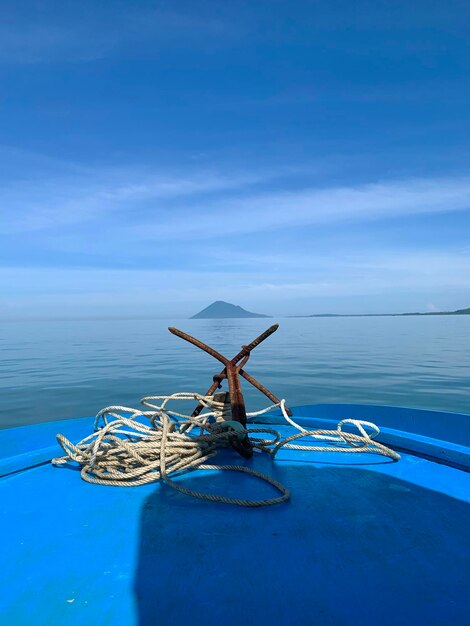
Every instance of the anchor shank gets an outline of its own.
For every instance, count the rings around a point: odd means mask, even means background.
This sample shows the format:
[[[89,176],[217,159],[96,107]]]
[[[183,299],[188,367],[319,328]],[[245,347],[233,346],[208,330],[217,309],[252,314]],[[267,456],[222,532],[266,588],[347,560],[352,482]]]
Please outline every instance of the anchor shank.
[[[231,407],[232,419],[238,421],[246,429],[247,420],[245,404],[237,368],[233,364],[229,363],[226,368],[229,390]],[[230,440],[231,445],[245,458],[251,458],[253,452],[252,445],[247,434],[241,442],[235,434]]]
[[[232,414],[232,419],[239,421],[245,428],[247,419],[245,405],[237,369],[231,364],[227,366],[227,377],[229,389]]]

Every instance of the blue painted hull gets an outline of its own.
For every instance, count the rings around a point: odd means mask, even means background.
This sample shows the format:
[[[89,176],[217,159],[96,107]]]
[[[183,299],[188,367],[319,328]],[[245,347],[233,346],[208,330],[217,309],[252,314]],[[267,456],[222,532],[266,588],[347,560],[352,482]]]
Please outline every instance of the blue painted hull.
[[[286,504],[253,510],[193,500],[159,483],[133,488],[100,487],[83,482],[76,470],[52,467],[48,461],[60,452],[53,439],[58,431],[77,441],[91,430],[91,419],[70,420],[1,431],[0,504],[3,545],[0,572],[0,624],[81,625],[85,623],[145,625],[156,624],[268,624],[373,625],[466,623],[468,616],[468,577],[470,554],[468,524],[470,415],[385,407],[342,405],[316,405],[294,409],[295,421],[313,428],[329,427],[345,417],[359,417],[376,422],[382,429],[380,441],[399,447],[403,458],[396,464],[381,456],[306,452],[283,449],[274,462],[262,454],[245,463],[267,473],[290,488],[293,498]],[[177,478],[191,488],[250,498],[272,495],[271,487],[244,476],[199,471]],[[240,463],[231,451],[223,451],[219,462]],[[291,429],[279,423],[274,427],[287,435]]]

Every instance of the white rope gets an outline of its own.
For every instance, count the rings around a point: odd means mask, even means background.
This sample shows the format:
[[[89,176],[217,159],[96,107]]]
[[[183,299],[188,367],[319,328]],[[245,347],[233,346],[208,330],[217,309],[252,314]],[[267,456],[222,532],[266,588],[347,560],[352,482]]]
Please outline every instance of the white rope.
[[[120,486],[134,486],[162,480],[178,491],[204,500],[253,507],[275,504],[289,500],[290,491],[272,477],[245,466],[210,465],[205,462],[215,456],[218,448],[229,445],[234,436],[244,437],[249,434],[253,447],[270,454],[273,458],[281,447],[301,450],[347,452],[372,452],[384,455],[396,460],[400,458],[397,453],[373,440],[380,431],[373,423],[357,420],[347,419],[340,421],[336,430],[306,430],[291,419],[287,414],[284,400],[259,411],[248,413],[247,418],[253,418],[279,407],[286,421],[299,431],[281,441],[280,434],[271,428],[244,428],[237,422],[226,420],[226,407],[211,396],[185,392],[164,396],[147,396],[140,401],[151,411],[119,406],[112,406],[102,409],[95,418],[94,431],[75,445],[59,433],[56,438],[66,454],[51,461],[57,467],[73,461],[81,465],[81,478],[90,483]],[[273,486],[282,495],[262,500],[249,500],[199,492],[188,488],[169,477],[197,468],[203,470],[229,470],[247,473]],[[167,406],[170,401],[198,401],[206,410],[196,417],[171,410]],[[323,440],[327,445],[298,445],[290,442],[306,437]],[[347,423],[356,428],[360,434],[353,434],[342,429]],[[269,439],[251,436],[259,432],[273,436]],[[195,427],[199,427],[199,434],[189,434]],[[372,429],[373,433],[368,433],[364,427]]]
[[[284,447],[292,449],[322,452],[368,452],[377,453],[397,461],[400,459],[400,455],[391,449],[373,440],[381,431],[374,423],[362,420],[348,419],[341,420],[338,424],[336,430],[327,430],[317,429],[309,431],[298,424],[288,416],[285,405],[285,400],[281,400],[279,404],[284,418],[287,422],[299,431],[279,442],[269,452],[274,457],[280,448]],[[306,437],[333,443],[341,444],[336,446],[328,445],[319,446],[315,445],[301,445],[293,444],[289,442]],[[359,435],[343,430],[343,425],[349,424],[359,431]],[[370,428],[373,432],[369,434],[364,427]]]

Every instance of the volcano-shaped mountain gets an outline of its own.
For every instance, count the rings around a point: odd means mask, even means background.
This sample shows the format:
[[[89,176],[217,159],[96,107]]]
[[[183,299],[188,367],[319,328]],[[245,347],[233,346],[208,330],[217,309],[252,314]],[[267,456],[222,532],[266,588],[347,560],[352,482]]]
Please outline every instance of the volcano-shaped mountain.
[[[235,318],[263,318],[270,317],[266,315],[250,312],[237,305],[236,305],[222,301],[216,301],[198,313],[191,317],[191,319],[212,319]]]

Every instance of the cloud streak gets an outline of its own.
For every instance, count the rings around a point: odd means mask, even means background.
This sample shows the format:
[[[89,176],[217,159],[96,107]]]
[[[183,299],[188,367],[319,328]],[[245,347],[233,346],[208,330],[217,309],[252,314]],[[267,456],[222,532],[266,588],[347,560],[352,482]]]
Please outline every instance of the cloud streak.
[[[0,281],[2,285],[0,316],[7,317],[27,312],[32,301],[37,315],[116,315],[133,316],[140,311],[151,315],[191,314],[216,299],[231,300],[249,309],[283,314],[365,311],[356,299],[361,296],[381,302],[395,294],[394,311],[423,308],[439,294],[462,294],[470,293],[470,250],[454,234],[442,240],[420,242],[421,232],[416,232],[405,242],[386,238],[392,220],[402,228],[413,218],[451,214],[465,224],[470,205],[470,176],[392,180],[351,185],[311,185],[319,173],[298,167],[230,171],[223,168],[172,170],[157,166],[110,168],[77,167],[45,161],[39,175],[10,178],[0,189]],[[356,308],[334,304],[338,300],[356,303]],[[373,232],[365,247],[363,237]]]
[[[273,193],[262,193],[215,202],[210,205],[197,205],[192,208],[192,219],[176,225],[172,219],[163,219],[137,227],[136,233],[145,238],[154,236],[184,239],[202,235],[208,237],[214,217],[218,215],[225,233],[240,234],[297,227],[308,225],[347,222],[363,222],[409,216],[470,210],[470,177],[436,179],[415,179],[346,187],[311,188]],[[191,214],[186,211],[186,218]]]
[[[241,172],[233,173],[210,171],[164,172],[129,168],[125,170],[84,171],[39,182],[17,182],[2,186],[0,193],[0,233],[9,234],[17,232],[62,230],[84,224],[92,225],[113,213],[113,228],[119,230],[120,223],[125,230],[126,236],[136,242],[160,239],[183,241],[195,238],[208,239],[225,235],[238,235],[295,228],[309,225],[375,221],[417,215],[470,211],[470,176],[397,180],[349,186],[315,187],[305,185],[309,177],[291,182],[282,169],[274,172]]]
[[[164,212],[174,206],[170,203],[178,200],[180,205],[192,204],[197,196],[232,191],[270,180],[271,175],[246,173],[237,176],[208,171],[180,173],[143,173],[132,167],[125,170],[83,170],[47,180],[28,182],[24,180],[3,186],[0,190],[0,234],[9,234],[17,232],[48,230],[99,220],[110,213],[130,216],[137,213],[147,202],[152,202],[151,209]]]

